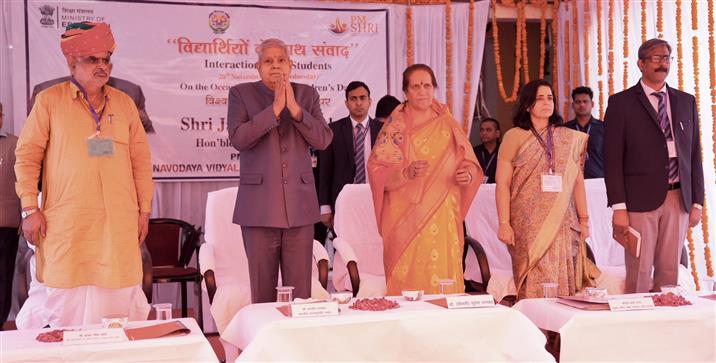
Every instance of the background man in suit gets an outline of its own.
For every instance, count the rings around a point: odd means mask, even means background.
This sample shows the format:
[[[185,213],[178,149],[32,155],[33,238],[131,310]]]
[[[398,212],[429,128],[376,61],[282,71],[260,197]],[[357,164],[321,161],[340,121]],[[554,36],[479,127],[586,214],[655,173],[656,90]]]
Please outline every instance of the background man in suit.
[[[589,134],[586,162],[584,168],[584,177],[588,179],[593,178],[604,178],[603,153],[604,125],[602,121],[592,117],[593,101],[593,91],[588,87],[577,87],[572,92],[572,107],[575,113],[576,118],[566,123],[565,126]]]
[[[319,211],[309,148],[324,149],[331,143],[332,133],[322,115],[317,91],[309,86],[290,82],[291,62],[287,48],[283,41],[273,38],[262,41],[257,50],[258,60],[256,65],[261,81],[235,85],[229,91],[228,134],[233,146],[240,152],[241,174],[233,222],[240,225],[249,266],[252,302],[257,303],[275,301],[278,275],[280,265],[283,286],[294,286],[294,297],[305,298],[310,297],[313,224],[319,220]]]
[[[16,179],[14,170],[15,158],[15,150],[18,138],[2,130],[4,117],[2,102],[0,104],[0,331],[7,318],[11,307],[12,288],[15,263],[19,240],[18,230],[21,220],[21,213],[20,200],[14,189]]]
[[[365,166],[376,138],[383,124],[369,117],[368,113],[371,103],[369,87],[364,83],[359,81],[352,81],[346,88],[346,106],[349,112],[349,116],[329,124],[334,136],[333,142],[324,150],[319,152],[318,164],[319,172],[319,200],[321,212],[321,222],[328,228],[332,228],[333,222],[333,212],[337,197],[344,185],[366,183],[367,177]]]
[[[473,150],[485,174],[485,178],[483,183],[495,183],[495,179],[497,159],[497,155],[499,151],[499,140],[501,135],[500,124],[496,119],[487,117],[480,122],[479,135],[482,143],[479,145],[474,147]]]
[[[614,210],[613,219],[614,236],[627,236],[629,225],[640,232],[642,240],[640,257],[636,258],[625,252],[626,276],[626,293],[645,292],[650,290],[652,270],[654,266],[653,291],[658,291],[662,285],[677,284],[679,258],[688,226],[699,224],[704,197],[704,186],[698,118],[694,96],[669,87],[665,82],[672,58],[670,45],[662,39],[651,39],[642,44],[638,51],[638,66],[643,76],[638,84],[610,97],[605,116],[605,179],[609,206]]]
[[[146,111],[145,102],[145,97],[140,86],[131,82],[120,78],[110,77],[106,85],[108,85],[126,93],[134,102],[139,112],[139,116],[146,133],[154,133],[155,131],[151,121]],[[33,106],[37,95],[42,91],[54,85],[70,80],[71,76],[66,76],[46,81],[36,85],[33,89],[32,95],[29,101],[28,108],[28,114]]]

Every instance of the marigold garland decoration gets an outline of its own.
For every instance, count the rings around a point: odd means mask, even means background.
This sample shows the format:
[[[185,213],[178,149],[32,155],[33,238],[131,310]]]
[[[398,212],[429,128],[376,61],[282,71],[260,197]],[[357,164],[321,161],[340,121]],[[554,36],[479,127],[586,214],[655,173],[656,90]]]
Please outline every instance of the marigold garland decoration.
[[[687,241],[688,241],[687,245],[688,249],[689,259],[690,266],[692,266],[691,270],[691,274],[695,284],[695,288],[697,291],[700,290],[700,286],[699,281],[698,274],[695,262],[694,244],[692,232],[692,228],[689,228],[687,232]]]
[[[714,156],[716,153],[716,58],[714,34],[714,24],[716,20],[714,17],[714,0],[708,0],[708,21],[709,45],[710,67],[709,71],[710,77],[710,91],[712,107],[712,119],[713,124],[712,131],[712,143]],[[704,234],[705,252],[708,252],[706,262],[707,260],[707,268],[712,269],[712,267],[708,240]],[[714,167],[716,170],[716,157],[714,157]],[[713,276],[713,270],[708,276]],[[704,216],[706,216],[705,209],[704,211]],[[702,224],[706,224],[703,221]]]
[[[453,81],[452,76],[452,21],[451,0],[447,0],[445,4],[446,49],[446,100],[448,109],[452,110],[453,102],[453,98],[452,85]]]
[[[566,19],[564,28],[565,32],[564,37],[564,63],[565,67],[564,72],[564,92],[565,96],[570,95],[571,72],[570,39],[570,35],[574,36],[570,29],[570,21]],[[566,118],[568,117],[568,105],[565,100],[562,116]],[[569,6],[573,6],[573,4],[569,4]]]
[[[551,23],[552,33],[552,39],[551,46],[552,44],[551,58],[555,61],[551,62],[552,68],[552,81],[553,87],[558,87],[558,80],[559,80],[557,56],[558,34],[558,28],[559,14],[558,10],[559,6],[559,0],[554,0],[552,6],[552,19]],[[554,95],[557,100],[558,103],[558,96]],[[560,92],[555,92],[558,94]]]
[[[614,51],[613,47],[614,43],[614,0],[609,0],[608,5],[608,63],[607,67],[608,71],[608,92],[610,96],[614,94]]]
[[[414,44],[413,42],[414,38],[412,20],[412,7],[407,5],[406,10],[406,25],[407,47],[407,66],[414,64]]]
[[[624,15],[623,34],[624,32],[623,49],[623,57],[625,60],[623,64],[623,89],[628,89],[628,62],[626,60],[629,56],[629,39],[628,35],[629,31],[629,10],[630,0],[623,0],[624,6],[623,11]]]
[[[511,95],[508,97],[504,87],[500,54],[499,33],[495,10],[492,13],[492,24],[493,46],[494,56],[496,68],[496,74],[499,94],[505,103],[511,103],[516,101],[519,86],[521,62],[521,53],[520,49],[522,33],[521,28],[521,17],[519,11],[518,13],[517,28],[515,46],[515,69],[513,85],[513,89]],[[498,6],[496,0],[492,0],[493,10]]]
[[[708,0],[708,29],[709,37],[708,44],[709,42],[710,70],[709,72],[710,76],[710,92],[712,104],[716,105],[716,60],[714,32],[714,23],[716,19],[714,19],[714,0]],[[714,155],[716,155],[716,123],[714,129]],[[714,160],[714,166],[716,170],[716,157]],[[716,117],[716,113],[711,114]]]
[[[463,110],[463,130],[467,135],[471,123],[469,119],[470,112],[471,90],[471,76],[472,66],[473,44],[474,22],[474,11],[475,9],[474,0],[470,0],[469,9],[468,29],[467,40],[466,77],[464,87]]]
[[[646,0],[641,0],[640,9],[641,7],[641,42],[644,43],[647,39],[647,23],[646,4],[647,6]]]
[[[696,31],[698,28],[698,4],[697,0],[692,0],[691,3],[691,24],[692,30]]]
[[[714,0],[708,0],[708,29],[709,37],[708,44],[709,42],[710,70],[709,72],[710,76],[710,92],[712,104],[716,105],[716,60],[714,32],[714,24],[716,20],[714,17]],[[714,132],[714,155],[716,155],[716,123],[713,128]],[[714,166],[716,170],[716,158],[714,158]],[[711,114],[716,118],[716,113]]]
[[[712,277],[714,276],[713,265],[711,257],[711,253],[709,243],[709,232],[708,215],[707,204],[705,200],[704,202],[702,212],[702,217],[701,224],[702,232],[704,243],[704,253],[707,276]]]
[[[657,22],[656,24],[657,28],[658,38],[663,38],[663,0],[657,0],[656,9],[657,7]]]
[[[698,57],[699,48],[698,47],[698,36],[692,36],[693,55],[694,89],[694,96],[696,100],[696,104],[697,114],[699,114],[700,106],[699,68]],[[692,228],[689,228],[687,235],[690,263],[692,267],[692,276],[696,285],[697,291],[699,288],[699,282],[697,270],[695,262],[695,254],[694,250],[695,248],[692,233]],[[701,138],[701,131],[698,136]],[[703,149],[702,151],[702,158],[703,156]]]
[[[589,71],[590,67],[589,39],[589,34],[591,19],[591,13],[589,1],[584,1],[584,19],[583,24],[584,32],[584,36],[583,40],[584,44],[584,85],[589,87],[590,83]]]
[[[518,19],[521,24],[521,30],[522,34],[521,39],[521,46],[523,65],[522,67],[523,71],[523,84],[527,84],[530,80],[529,71],[529,59],[527,47],[527,30],[525,5],[527,4],[523,1],[518,4],[518,13],[521,14],[521,19],[518,14]]]
[[[578,32],[578,7],[575,1],[572,5],[573,28],[572,35],[572,53],[573,57],[572,76],[572,89],[578,86],[580,82],[579,77],[579,66],[580,62],[579,55]],[[563,115],[566,117],[566,113]]]
[[[677,70],[678,88],[683,91],[684,90],[683,67],[683,56],[682,33],[682,27],[681,10],[682,0],[676,0],[676,33],[677,40],[676,38],[677,66]]]
[[[546,17],[547,3],[543,2],[540,7],[541,8],[540,25],[540,37],[539,60],[539,68],[538,79],[544,79],[544,70],[545,60],[546,46],[545,42],[546,32]]]
[[[603,13],[602,4],[602,0],[596,0],[597,18],[597,45],[598,75],[600,79],[603,74],[603,62],[602,58],[603,50],[602,41],[603,43],[602,34],[602,11]]]

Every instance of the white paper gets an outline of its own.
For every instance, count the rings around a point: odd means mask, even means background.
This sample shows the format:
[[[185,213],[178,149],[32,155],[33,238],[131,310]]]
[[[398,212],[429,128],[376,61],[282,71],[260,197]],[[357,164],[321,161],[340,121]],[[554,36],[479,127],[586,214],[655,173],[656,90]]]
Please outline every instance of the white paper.
[[[338,315],[338,303],[333,301],[328,302],[312,303],[307,303],[291,304],[291,317],[302,317],[321,316],[325,316]]]
[[[608,300],[609,306],[611,311],[621,311],[642,310],[653,309],[654,307],[653,299],[648,296],[647,297],[621,298]]]
[[[473,308],[488,307],[494,307],[495,305],[493,296],[488,294],[489,295],[464,295],[446,296],[447,309],[451,309]]]
[[[96,329],[88,330],[66,331],[63,332],[63,345],[77,345],[94,344],[109,343],[122,342],[127,340],[127,337],[123,329],[113,328],[115,329]]]

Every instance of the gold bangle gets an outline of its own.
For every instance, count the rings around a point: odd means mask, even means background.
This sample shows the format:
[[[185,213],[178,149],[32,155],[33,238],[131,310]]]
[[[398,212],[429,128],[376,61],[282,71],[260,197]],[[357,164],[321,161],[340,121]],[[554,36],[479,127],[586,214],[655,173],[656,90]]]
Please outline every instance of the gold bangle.
[[[500,225],[505,224],[509,224],[509,221],[500,221],[499,223]]]

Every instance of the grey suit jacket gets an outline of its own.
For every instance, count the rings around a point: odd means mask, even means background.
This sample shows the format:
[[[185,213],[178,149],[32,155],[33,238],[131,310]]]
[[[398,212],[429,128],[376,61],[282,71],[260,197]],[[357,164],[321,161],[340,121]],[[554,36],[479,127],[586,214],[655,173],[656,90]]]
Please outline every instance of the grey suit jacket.
[[[641,84],[637,84],[631,88],[610,96],[605,115],[604,155],[605,181],[609,206],[626,202],[627,209],[632,212],[647,212],[657,209],[665,200],[668,187],[669,158],[664,134],[660,127],[656,112],[645,94]],[[698,115],[694,96],[667,86],[671,110],[672,122],[676,146],[682,198],[686,211],[690,211],[693,203],[704,204],[704,183]]]
[[[106,84],[127,94],[134,102],[138,110],[141,121],[146,133],[154,133],[155,131],[151,121],[146,111],[145,104],[145,97],[140,86],[129,81],[111,76]],[[37,95],[42,91],[54,85],[70,80],[70,76],[66,76],[46,81],[36,85],[28,102],[28,115],[31,110]]]
[[[315,224],[319,219],[319,209],[309,147],[322,150],[330,144],[333,134],[323,118],[319,103],[319,95],[315,89],[307,85],[292,83],[296,101],[302,109],[303,118],[301,122],[294,121],[287,109],[283,110],[278,121],[273,112],[273,102],[274,94],[262,81],[237,85],[230,88],[227,120],[229,137],[232,144],[240,153],[241,176],[233,219],[234,223],[245,226],[287,228]]]

